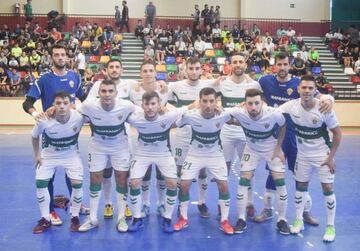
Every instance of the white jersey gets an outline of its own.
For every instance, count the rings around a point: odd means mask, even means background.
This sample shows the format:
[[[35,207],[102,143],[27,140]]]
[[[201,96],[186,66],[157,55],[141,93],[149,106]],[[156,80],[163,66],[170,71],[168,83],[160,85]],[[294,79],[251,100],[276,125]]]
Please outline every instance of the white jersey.
[[[130,116],[127,121],[132,126],[138,131],[138,137],[137,144],[134,150],[134,155],[146,156],[147,157],[158,156],[156,157],[162,156],[166,157],[171,156],[170,139],[170,130],[172,126],[183,114],[187,110],[187,106],[183,108],[170,110],[164,114],[160,115],[153,121],[146,120],[145,116],[144,111],[137,111]]]
[[[202,89],[207,87],[211,87],[215,89],[214,84],[215,80],[199,80],[198,84],[193,86],[193,85],[188,84],[188,80],[183,80],[169,83],[169,88],[170,92],[169,99],[174,102],[176,107],[182,107],[188,105],[192,103],[199,98],[199,94]],[[177,128],[176,133],[177,137],[191,138],[191,128],[188,126],[186,126],[181,128]]]
[[[133,85],[134,86],[137,82],[134,80],[130,80],[126,79],[128,80],[120,80],[120,83],[116,85],[117,91],[118,92],[117,96],[118,98],[127,99],[129,98],[129,92]],[[95,82],[90,91],[87,97],[87,99],[95,99],[99,97],[98,94],[99,88],[102,81],[100,80],[96,82]]]
[[[297,156],[300,158],[322,158],[329,153],[331,145],[328,129],[332,129],[340,125],[339,124],[334,112],[326,113],[324,114],[319,111],[320,105],[320,101],[315,98],[316,104],[310,111],[306,111],[301,104],[301,98],[295,100],[289,101],[279,107],[279,111],[283,113],[289,114],[293,122],[297,141],[297,145],[298,151]]]
[[[99,98],[95,100],[87,101],[77,106],[77,109],[80,113],[89,118],[92,134],[90,148],[102,152],[110,151],[110,152],[115,150],[114,146],[120,144],[128,144],[128,139],[124,123],[131,113],[135,111],[135,106],[129,101],[121,99],[116,99],[114,108],[110,111],[107,111],[102,108]]]
[[[260,85],[257,81],[253,81],[249,82],[245,81],[241,83],[237,83],[233,82],[229,76],[219,85],[219,91],[221,92],[221,96],[222,106],[226,108],[235,106],[245,101],[245,94],[247,89],[253,88],[261,90],[262,89]],[[222,130],[222,136],[230,138],[236,138],[245,141],[245,135],[241,127],[226,124]]]
[[[206,119],[201,115],[200,110],[190,110],[184,114],[181,120],[177,121],[177,126],[180,127],[185,125],[189,125],[192,133],[192,137],[189,151],[188,155],[199,156],[204,157],[209,155],[209,153],[218,152],[222,149],[220,142],[220,133],[221,129],[225,123],[231,119],[230,113],[225,111],[220,114],[210,119]]]
[[[40,120],[34,127],[32,133],[32,137],[36,138],[42,135],[41,148],[41,154],[43,159],[53,158],[57,159],[71,157],[78,153],[78,137],[81,129],[84,123],[84,118],[81,114],[74,110],[71,110],[70,118],[65,124],[59,123],[56,119],[52,118],[44,120]]]
[[[278,128],[284,125],[286,121],[282,113],[271,107],[263,107],[261,116],[258,120],[253,120],[250,116],[247,110],[243,108],[233,108],[229,109],[230,114],[240,122],[244,132],[246,136],[247,145],[251,151],[261,154],[267,154],[272,153],[274,149],[277,142],[277,138]]]
[[[138,86],[138,84],[131,86],[129,93],[129,98],[135,105],[140,106],[141,106],[142,102],[142,97],[145,92],[146,92],[142,86]],[[155,90],[158,94],[160,98],[160,101],[161,105],[166,105],[166,104],[168,101],[169,91],[160,91],[160,89],[159,85],[157,85],[157,89]]]

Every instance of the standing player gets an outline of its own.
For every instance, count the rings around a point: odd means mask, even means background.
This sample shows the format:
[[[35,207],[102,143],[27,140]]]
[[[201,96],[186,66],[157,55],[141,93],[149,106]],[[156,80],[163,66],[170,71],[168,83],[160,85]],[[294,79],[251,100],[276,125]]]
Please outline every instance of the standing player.
[[[206,87],[213,87],[216,81],[214,80],[200,80],[201,74],[201,65],[200,60],[196,57],[189,57],[186,62],[186,69],[187,79],[170,83],[169,86],[170,91],[169,102],[175,104],[176,107],[181,107],[189,104],[198,99],[200,90]],[[179,174],[189,149],[191,138],[191,130],[190,126],[184,126],[184,127],[176,129],[175,154],[175,158]],[[207,181],[207,177],[205,169],[200,171],[198,183],[199,187],[198,189],[199,193],[198,203],[198,207],[201,217],[205,218],[209,217],[208,209],[205,203],[206,199]]]
[[[268,106],[264,107],[263,94],[259,89],[247,89],[245,96],[245,109],[241,108],[234,108],[230,110],[233,117],[239,122],[243,129],[246,136],[247,142],[242,156],[240,168],[240,179],[238,187],[237,198],[239,214],[239,219],[234,229],[234,233],[242,233],[246,228],[245,208],[248,201],[248,189],[255,170],[261,159],[264,159],[268,164],[276,184],[277,202],[279,215],[278,217],[277,228],[281,234],[290,235],[290,230],[286,220],[287,198],[287,192],[285,184],[285,161],[283,152],[281,147],[285,134],[286,129],[284,116],[273,108]]]
[[[327,225],[323,240],[326,242],[331,242],[335,240],[335,229],[334,225],[336,205],[336,200],[333,188],[333,184],[335,175],[335,167],[334,158],[341,140],[341,130],[334,112],[324,114],[319,112],[320,106],[320,101],[314,98],[316,91],[316,84],[313,76],[306,75],[300,80],[299,89],[300,99],[293,100],[286,103],[280,107],[280,111],[289,115],[294,125],[298,150],[295,166],[295,171],[296,189],[295,198],[296,218],[291,228],[291,233],[297,234],[304,228],[303,217],[303,213],[306,200],[306,195],[312,172],[316,170],[318,173],[326,203],[327,213]],[[328,129],[332,132],[333,136],[332,144],[330,140]]]
[[[264,93],[267,104],[273,107],[277,107],[290,100],[299,98],[298,87],[300,80],[299,78],[291,76],[289,72],[290,67],[289,58],[286,53],[279,53],[275,58],[275,64],[278,70],[276,75],[267,75],[261,78],[259,82]],[[284,141],[282,147],[287,160],[288,168],[294,172],[294,168],[297,152],[294,128],[291,121],[288,116],[284,116],[287,120],[287,129]],[[254,220],[257,222],[263,222],[272,218],[274,214],[272,208],[274,193],[276,187],[271,175],[269,175],[266,184],[266,191],[264,195],[264,203],[265,207],[260,215],[256,216]],[[307,192],[307,200],[304,213],[304,221],[311,225],[318,226],[318,221],[310,215],[311,203],[311,198]],[[327,112],[331,111],[334,99],[328,95],[322,95],[320,98],[320,112]]]
[[[115,83],[117,92],[117,98],[125,99],[129,99],[129,92],[132,86],[136,84],[136,81],[132,80],[121,80],[122,70],[122,63],[117,59],[111,59],[106,65],[106,77]],[[106,167],[103,171],[103,180],[102,185],[105,203],[104,214],[104,218],[112,218],[114,211],[112,204],[111,196],[112,186],[112,181],[111,181],[113,170],[109,162]],[[99,87],[102,81],[100,80],[95,82],[90,91],[86,100],[95,99],[99,96]],[[131,212],[127,206],[125,216],[129,217],[131,216]],[[131,128],[126,128],[129,133]]]
[[[38,80],[34,82],[26,96],[26,99],[23,104],[23,109],[28,113],[32,115],[36,121],[37,121],[44,116],[33,107],[36,100],[41,99],[43,111],[46,111],[53,103],[55,94],[60,91],[64,91],[70,94],[71,98],[71,103],[75,103],[75,97],[79,98],[82,102],[86,97],[81,87],[81,80],[80,75],[71,70],[66,70],[67,53],[65,47],[59,44],[55,44],[51,50],[51,55],[53,66],[50,71],[42,75]],[[62,221],[54,209],[54,203],[53,198],[54,194],[53,189],[53,185],[54,177],[48,182],[49,188],[48,186],[50,197],[50,203],[51,221],[52,225],[61,225]],[[72,189],[70,180],[66,176],[66,182],[70,195]]]
[[[90,172],[90,216],[82,226],[78,230],[84,232],[98,226],[97,214],[100,197],[102,180],[104,170],[109,162],[114,169],[115,174],[118,210],[117,230],[120,232],[126,232],[128,227],[125,219],[125,215],[127,192],[127,180],[130,156],[128,139],[125,127],[125,122],[128,117],[135,109],[134,105],[129,101],[121,99],[117,99],[117,93],[116,84],[110,80],[104,80],[100,83],[99,90],[99,95],[100,99],[90,100],[85,102],[76,108],[78,111],[89,119],[92,132],[91,143],[90,141],[88,160]]]
[[[54,100],[53,105],[55,109],[54,118],[39,120],[32,130],[32,142],[36,164],[36,188],[37,198],[41,213],[41,218],[38,223],[33,229],[33,233],[41,233],[51,227],[49,205],[50,201],[50,197],[48,189],[48,184],[55,172],[56,168],[61,167],[65,169],[66,173],[70,179],[72,188],[70,214],[71,212],[71,220],[70,231],[78,231],[79,225],[79,213],[81,205],[83,193],[82,187],[83,173],[82,163],[78,151],[78,139],[79,133],[84,122],[83,116],[76,111],[71,109],[71,96],[65,92],[59,92],[53,96]],[[40,135],[42,136],[41,150],[39,149]]]
[[[143,220],[141,216],[142,199],[140,190],[141,184],[149,165],[155,165],[165,178],[167,187],[165,209],[163,215],[163,221],[162,225],[164,232],[170,233],[174,231],[172,226],[171,219],[176,200],[177,189],[176,185],[177,177],[176,167],[174,159],[171,153],[170,142],[170,130],[174,124],[181,116],[185,112],[187,108],[179,109],[175,109],[161,115],[159,114],[160,108],[160,95],[156,92],[144,92],[142,100],[142,111],[136,112],[129,117],[128,122],[137,130],[139,134],[136,147],[132,156],[130,175],[131,182],[130,199],[133,206],[133,213],[134,217],[132,222],[129,227],[129,231],[134,232],[143,227]]]
[[[234,234],[233,229],[228,220],[230,198],[227,179],[227,170],[226,165],[222,151],[220,141],[220,131],[223,125],[231,119],[230,113],[224,112],[218,115],[215,114],[216,102],[216,91],[212,88],[204,88],[199,92],[200,102],[200,109],[188,112],[184,114],[181,120],[177,122],[178,126],[190,125],[192,132],[192,138],[188,154],[182,168],[179,196],[180,206],[180,216],[174,226],[175,231],[180,231],[188,226],[188,218],[187,213],[189,202],[189,191],[193,178],[196,178],[202,168],[207,168],[210,173],[215,177],[219,191],[219,202],[221,213],[221,222],[220,229],[226,234]]]

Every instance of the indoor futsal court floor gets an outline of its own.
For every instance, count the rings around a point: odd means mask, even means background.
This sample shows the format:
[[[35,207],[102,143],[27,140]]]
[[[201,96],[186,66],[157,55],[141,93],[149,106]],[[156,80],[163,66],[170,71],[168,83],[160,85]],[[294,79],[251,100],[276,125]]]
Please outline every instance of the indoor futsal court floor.
[[[116,231],[115,227],[116,221],[102,218],[103,201],[100,202],[99,213],[100,227],[87,233],[73,233],[68,230],[70,216],[59,208],[58,212],[64,222],[63,226],[53,227],[43,234],[34,235],[31,230],[40,217],[35,192],[34,169],[30,137],[30,130],[19,131],[9,130],[0,130],[0,251],[6,251],[29,250],[33,251],[42,250],[84,250],[88,251],[113,250],[156,250],[214,250],[280,251],[301,250],[329,250],[333,251],[358,250],[360,242],[360,135],[344,135],[342,143],[336,158],[337,168],[335,183],[335,191],[337,198],[336,231],[337,235],[334,243],[326,244],[322,242],[326,221],[325,203],[322,195],[318,178],[314,176],[309,190],[313,199],[313,213],[320,221],[320,227],[307,227],[301,236],[282,236],[275,231],[276,219],[260,224],[249,222],[246,232],[240,235],[226,236],[218,229],[219,223],[216,218],[217,212],[217,201],[218,195],[215,183],[209,183],[207,202],[211,214],[209,219],[203,219],[199,217],[196,204],[197,196],[197,183],[193,183],[191,193],[191,204],[189,208],[189,228],[181,232],[168,235],[162,232],[160,219],[156,214],[156,195],[155,181],[152,185],[152,197],[151,216],[146,219],[144,228],[138,232],[121,234]],[[237,219],[236,198],[236,192],[238,181],[238,161],[236,161],[229,179],[231,194],[230,222],[234,225]],[[261,165],[256,172],[254,201],[258,213],[262,208],[262,201],[260,197],[263,193],[267,173]],[[287,173],[287,185],[289,194],[288,221],[292,222],[295,215],[294,204],[294,182],[291,175]],[[63,170],[59,170],[56,176],[55,185],[55,194],[67,194]],[[89,135],[84,132],[80,138],[80,149],[82,154],[85,170],[87,170],[86,160],[87,146]],[[85,171],[84,190],[84,202],[88,206],[89,196],[89,175]],[[115,204],[115,192],[113,200]],[[85,216],[81,216],[82,222]]]

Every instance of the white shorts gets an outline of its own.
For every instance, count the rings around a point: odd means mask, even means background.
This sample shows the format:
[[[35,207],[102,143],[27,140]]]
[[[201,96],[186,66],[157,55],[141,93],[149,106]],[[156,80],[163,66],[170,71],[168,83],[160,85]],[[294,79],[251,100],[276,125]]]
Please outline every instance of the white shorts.
[[[98,172],[102,171],[107,168],[113,167],[115,171],[127,171],[129,170],[129,166],[130,154],[129,152],[126,148],[125,150],[114,153],[103,154],[99,153],[91,153],[91,151],[88,155],[88,159],[89,171],[92,172]]]
[[[277,158],[276,158],[272,160],[272,158],[273,152],[269,153],[261,154],[252,151],[246,146],[243,153],[240,164],[240,172],[245,171],[254,171],[262,159],[266,161],[271,171],[276,172],[284,173],[285,171],[285,164],[281,162],[281,160]]]
[[[327,156],[324,156],[324,158],[315,160],[307,160],[299,159],[299,158],[296,160],[294,173],[296,181],[303,182],[309,182],[311,178],[312,173],[317,170],[321,183],[332,183],[334,182],[335,174],[330,173],[328,166],[321,166],[321,165],[327,158]]]
[[[237,154],[240,159],[242,155],[246,144],[246,140],[244,140],[236,138],[231,138],[224,135],[220,134],[221,144],[223,148],[223,152],[224,156],[226,162],[231,162],[234,158],[235,150]]]
[[[197,178],[199,173],[202,168],[206,168],[215,179],[220,180],[227,180],[228,176],[227,175],[227,167],[222,152],[218,152],[216,153],[212,153],[211,156],[204,157],[194,156],[189,154],[183,164],[181,171],[181,180],[191,180]]]
[[[189,149],[191,138],[180,137],[176,137],[175,141],[173,145],[175,146],[174,151],[173,150],[175,161],[177,166],[182,166],[186,158]]]
[[[39,180],[47,180],[52,178],[57,168],[64,168],[67,175],[70,179],[79,180],[83,180],[83,167],[82,162],[79,155],[75,155],[65,159],[66,158],[58,159],[42,159],[42,165],[38,165],[36,168],[36,179]]]
[[[172,178],[176,179],[177,177],[177,171],[174,159],[172,156],[153,156],[149,157],[137,155],[133,155],[133,157],[131,161],[130,162],[130,179],[140,179],[144,177],[147,170],[148,170],[149,166],[153,164],[157,166],[163,176],[167,178]]]

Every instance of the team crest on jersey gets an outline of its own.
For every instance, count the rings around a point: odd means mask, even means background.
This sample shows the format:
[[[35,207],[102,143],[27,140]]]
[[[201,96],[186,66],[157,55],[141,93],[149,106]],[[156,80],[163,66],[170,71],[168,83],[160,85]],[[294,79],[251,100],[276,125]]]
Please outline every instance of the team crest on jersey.
[[[265,129],[267,129],[271,126],[269,125],[271,124],[267,123],[264,125]]]
[[[287,91],[288,96],[290,96],[293,92],[294,90],[292,88],[288,88]]]
[[[74,127],[72,128],[75,133],[78,129],[77,127],[76,127]]]
[[[318,122],[317,118],[313,118],[312,122],[315,126]]]
[[[118,117],[119,120],[121,121],[123,117],[123,115],[121,113]]]
[[[162,129],[163,127],[163,130],[166,126],[166,124],[165,123],[161,123],[160,125]]]
[[[220,123],[217,123],[216,126],[216,128],[220,128]]]
[[[69,81],[69,85],[72,89],[75,85],[74,81],[71,80]]]

